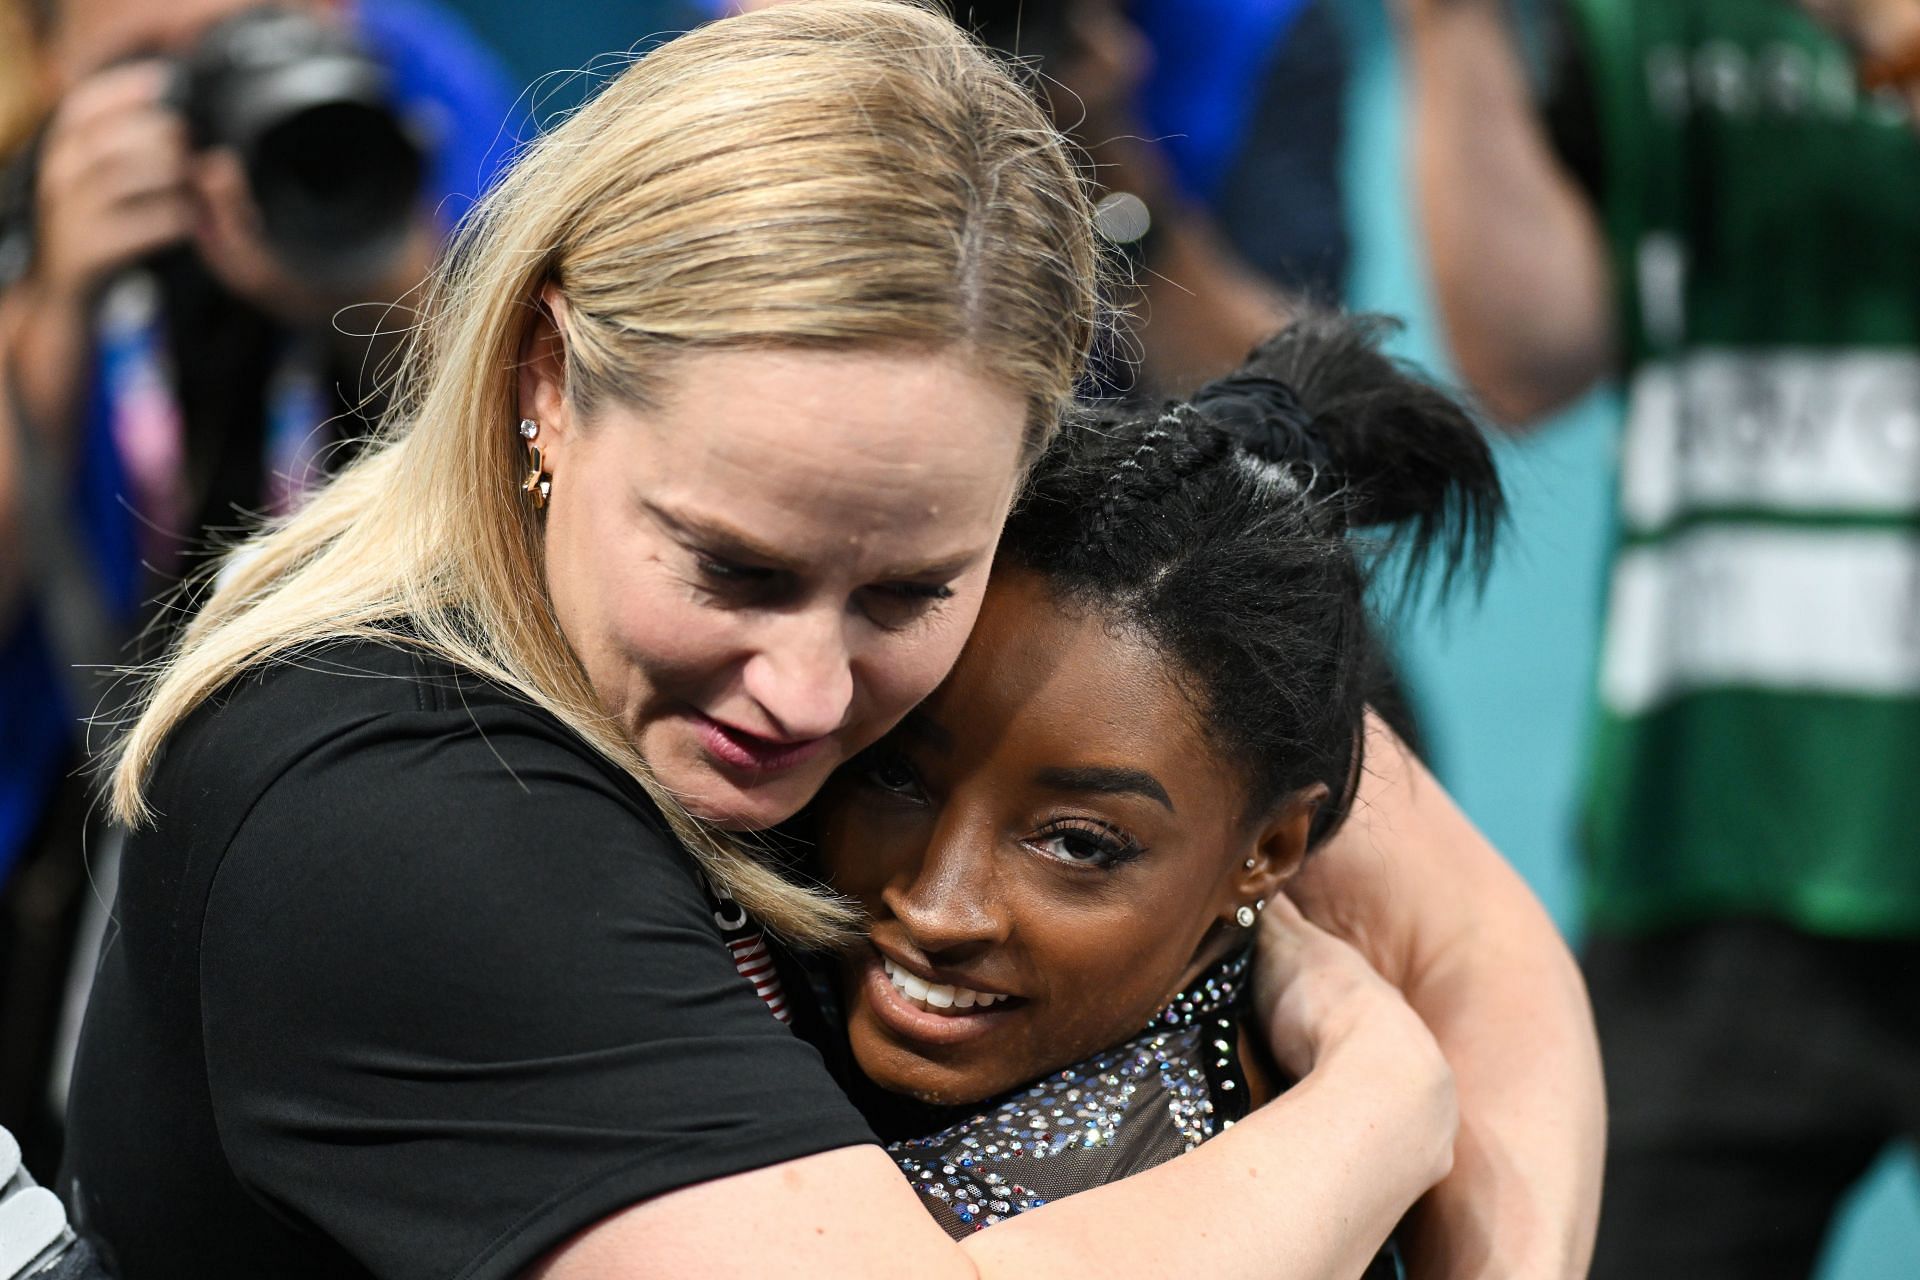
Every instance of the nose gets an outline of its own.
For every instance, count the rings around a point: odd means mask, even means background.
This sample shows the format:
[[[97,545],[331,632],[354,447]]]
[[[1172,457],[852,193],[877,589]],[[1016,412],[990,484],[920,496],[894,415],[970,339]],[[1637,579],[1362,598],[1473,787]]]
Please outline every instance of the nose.
[[[853,654],[848,643],[846,620],[835,610],[823,607],[797,610],[773,616],[758,651],[746,664],[743,677],[746,692],[774,722],[778,736],[798,740],[823,736],[840,729],[847,719],[853,696]]]
[[[1007,940],[1009,932],[995,873],[994,834],[989,827],[949,808],[936,826],[923,858],[899,872],[882,892],[882,900],[907,933],[909,939],[934,965],[961,963]]]

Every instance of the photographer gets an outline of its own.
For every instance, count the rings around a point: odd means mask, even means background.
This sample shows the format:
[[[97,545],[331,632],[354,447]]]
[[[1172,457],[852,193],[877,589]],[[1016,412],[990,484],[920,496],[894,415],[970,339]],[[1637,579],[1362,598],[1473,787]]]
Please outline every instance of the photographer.
[[[20,1133],[31,1164],[52,1154],[42,1103],[54,1016],[80,891],[79,717],[98,711],[104,687],[84,684],[75,667],[152,656],[168,627],[151,627],[141,653],[126,643],[150,621],[179,615],[142,609],[195,567],[188,557],[209,528],[232,527],[254,512],[285,513],[377,409],[379,376],[407,317],[387,311],[417,285],[443,236],[517,141],[511,86],[485,50],[449,15],[413,0],[357,5],[316,0],[273,8],[242,0],[153,5],[134,0],[39,0],[24,9],[35,66],[53,101],[48,121],[0,180],[0,374],[7,439],[0,466],[0,694],[10,707],[0,775],[0,970],[11,977],[0,1004],[0,1120]]]

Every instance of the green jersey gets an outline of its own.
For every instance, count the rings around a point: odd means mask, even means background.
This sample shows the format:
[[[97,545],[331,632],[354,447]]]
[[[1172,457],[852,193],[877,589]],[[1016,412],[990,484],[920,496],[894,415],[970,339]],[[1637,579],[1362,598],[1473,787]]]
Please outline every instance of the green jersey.
[[[1787,0],[1570,0],[1599,135],[1598,197],[1614,266],[1629,398],[1618,473],[1619,534],[1612,567],[1585,818],[1592,924],[1615,933],[1733,915],[1767,915],[1819,933],[1920,936],[1920,147],[1898,103],[1861,94],[1849,56]]]

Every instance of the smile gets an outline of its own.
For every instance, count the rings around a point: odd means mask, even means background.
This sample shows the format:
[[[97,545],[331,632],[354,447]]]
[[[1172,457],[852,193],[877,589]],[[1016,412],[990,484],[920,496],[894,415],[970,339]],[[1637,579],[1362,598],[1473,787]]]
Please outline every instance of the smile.
[[[959,985],[931,984],[902,968],[883,955],[881,960],[885,973],[899,992],[920,1007],[936,1013],[974,1008],[985,1008],[1010,998],[1003,994],[982,992]]]
[[[869,949],[860,970],[859,986],[865,1005],[893,1037],[916,1047],[954,1046],[989,1034],[1007,1018],[1016,1017],[1027,1001],[1021,997],[981,991],[961,985],[932,983],[912,973],[875,949]]]

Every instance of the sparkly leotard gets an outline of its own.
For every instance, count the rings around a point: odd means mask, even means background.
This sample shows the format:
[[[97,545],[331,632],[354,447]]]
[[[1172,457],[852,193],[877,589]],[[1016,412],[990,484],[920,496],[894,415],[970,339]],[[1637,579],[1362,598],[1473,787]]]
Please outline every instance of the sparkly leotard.
[[[1249,953],[1242,952],[1210,970],[1166,1005],[1138,1036],[954,1119],[954,1108],[937,1113],[945,1122],[923,1136],[894,1138],[887,1149],[938,1222],[956,1239],[1052,1201],[1148,1169],[1198,1146],[1245,1116],[1249,1108],[1248,1086],[1239,1051],[1239,1023],[1247,1011]],[[1391,1241],[1362,1280],[1391,1280],[1400,1273]]]
[[[1170,1002],[1138,1037],[1064,1069],[923,1136],[894,1140],[887,1148],[935,1217],[956,1238],[1059,1198],[1144,1170],[1192,1149],[1247,1113],[1247,1087],[1238,1052],[1238,1016],[1244,1004],[1249,959],[1244,953],[1219,965]]]

